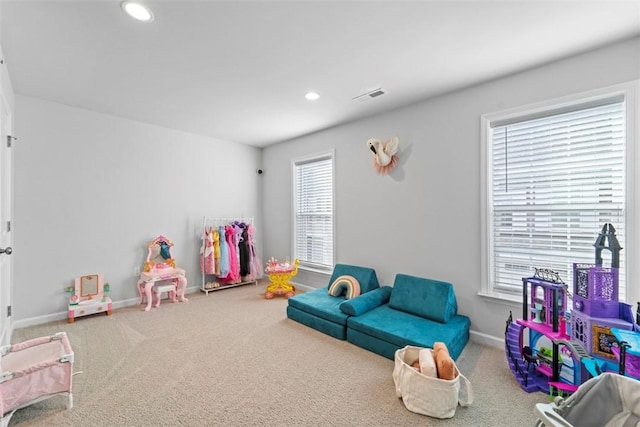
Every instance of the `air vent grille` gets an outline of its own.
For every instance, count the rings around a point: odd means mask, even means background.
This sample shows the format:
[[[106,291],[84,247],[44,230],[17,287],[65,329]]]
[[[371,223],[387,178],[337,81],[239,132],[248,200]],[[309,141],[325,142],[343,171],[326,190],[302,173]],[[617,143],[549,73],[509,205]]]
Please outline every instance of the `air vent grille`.
[[[365,93],[352,98],[355,101],[361,103],[369,101],[373,99],[381,96],[387,93],[384,89],[380,88],[379,88],[372,90]]]

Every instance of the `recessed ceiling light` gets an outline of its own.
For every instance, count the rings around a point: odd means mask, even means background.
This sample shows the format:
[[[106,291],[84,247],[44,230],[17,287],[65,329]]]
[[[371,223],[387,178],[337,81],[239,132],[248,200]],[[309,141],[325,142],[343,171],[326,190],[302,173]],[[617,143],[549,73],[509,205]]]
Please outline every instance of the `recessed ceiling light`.
[[[308,100],[315,100],[319,99],[320,95],[318,93],[314,92],[309,92],[305,94],[305,98]]]
[[[121,4],[122,9],[129,15],[134,18],[141,21],[146,22],[151,22],[154,18],[153,14],[151,10],[139,3],[134,2],[130,1],[123,1]]]

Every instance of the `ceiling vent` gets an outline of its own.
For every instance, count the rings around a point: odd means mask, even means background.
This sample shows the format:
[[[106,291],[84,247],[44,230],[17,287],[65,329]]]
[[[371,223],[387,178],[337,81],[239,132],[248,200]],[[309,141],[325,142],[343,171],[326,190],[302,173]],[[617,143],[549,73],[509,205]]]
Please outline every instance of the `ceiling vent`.
[[[384,89],[380,88],[378,88],[373,90],[357,96],[353,98],[352,99],[357,102],[362,103],[369,101],[373,99],[381,96],[387,93]]]

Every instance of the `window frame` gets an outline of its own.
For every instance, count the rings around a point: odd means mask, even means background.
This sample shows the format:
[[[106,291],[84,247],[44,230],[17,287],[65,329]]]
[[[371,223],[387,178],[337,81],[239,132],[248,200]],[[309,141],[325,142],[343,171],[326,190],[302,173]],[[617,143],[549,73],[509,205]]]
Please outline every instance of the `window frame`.
[[[336,209],[336,193],[335,195],[336,181],[335,150],[331,150],[303,156],[295,158],[291,160],[292,203],[291,207],[292,219],[292,229],[291,252],[294,258],[299,258],[299,268],[305,270],[323,273],[331,272],[335,264],[336,256],[336,219],[335,215]],[[330,160],[331,166],[331,177],[332,175],[331,190],[332,205],[331,214],[332,219],[331,230],[331,241],[332,255],[331,264],[327,265],[309,262],[298,257],[297,234],[298,225],[297,221],[296,208],[298,194],[297,193],[297,187],[296,168],[300,165],[326,160]]]
[[[480,119],[481,143],[480,179],[481,183],[481,275],[479,295],[495,302],[514,303],[522,303],[522,292],[509,292],[496,289],[492,280],[493,227],[492,214],[492,175],[493,171],[492,134],[492,123],[496,123],[524,120],[556,111],[576,109],[580,106],[599,103],[603,100],[619,97],[623,98],[626,119],[625,160],[625,175],[624,179],[626,208],[624,213],[626,234],[625,255],[627,261],[624,267],[626,280],[625,295],[620,295],[620,299],[634,304],[640,300],[640,287],[633,285],[639,276],[640,266],[633,262],[640,244],[636,230],[636,226],[640,221],[637,217],[636,203],[640,203],[639,187],[636,183],[638,175],[635,171],[635,166],[640,164],[637,135],[637,119],[636,114],[639,110],[637,94],[640,82],[634,81],[509,109],[481,115]],[[594,230],[594,240],[599,230]]]

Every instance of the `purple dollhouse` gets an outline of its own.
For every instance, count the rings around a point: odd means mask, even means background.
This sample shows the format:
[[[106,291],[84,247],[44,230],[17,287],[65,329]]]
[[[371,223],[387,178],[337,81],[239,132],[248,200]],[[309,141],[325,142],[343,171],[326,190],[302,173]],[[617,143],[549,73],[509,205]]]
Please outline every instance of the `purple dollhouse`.
[[[571,313],[567,309],[568,286],[553,271],[536,269],[534,277],[523,278],[523,317],[513,322],[509,316],[505,333],[505,351],[511,369],[525,391],[562,392],[572,393],[583,381],[604,371],[616,371],[625,374],[625,353],[630,357],[626,365],[635,369],[628,369],[628,375],[636,372],[635,354],[640,355],[640,338],[630,305],[619,301],[618,286],[619,252],[622,248],[617,240],[614,227],[605,223],[595,243],[595,264],[573,264],[574,275]],[[611,251],[611,267],[603,267],[602,250]],[[528,345],[523,345],[523,331],[528,328]]]
[[[612,330],[632,330],[636,327],[630,305],[619,301],[618,291],[619,269],[619,253],[622,248],[617,240],[614,227],[610,224],[605,224],[594,244],[595,250],[595,265],[574,264],[573,310],[571,323],[572,339],[580,343],[593,357],[617,364],[617,358],[611,347],[618,342]],[[609,250],[611,254],[611,267],[603,267],[602,250]],[[603,363],[606,370],[619,370],[610,363]]]

